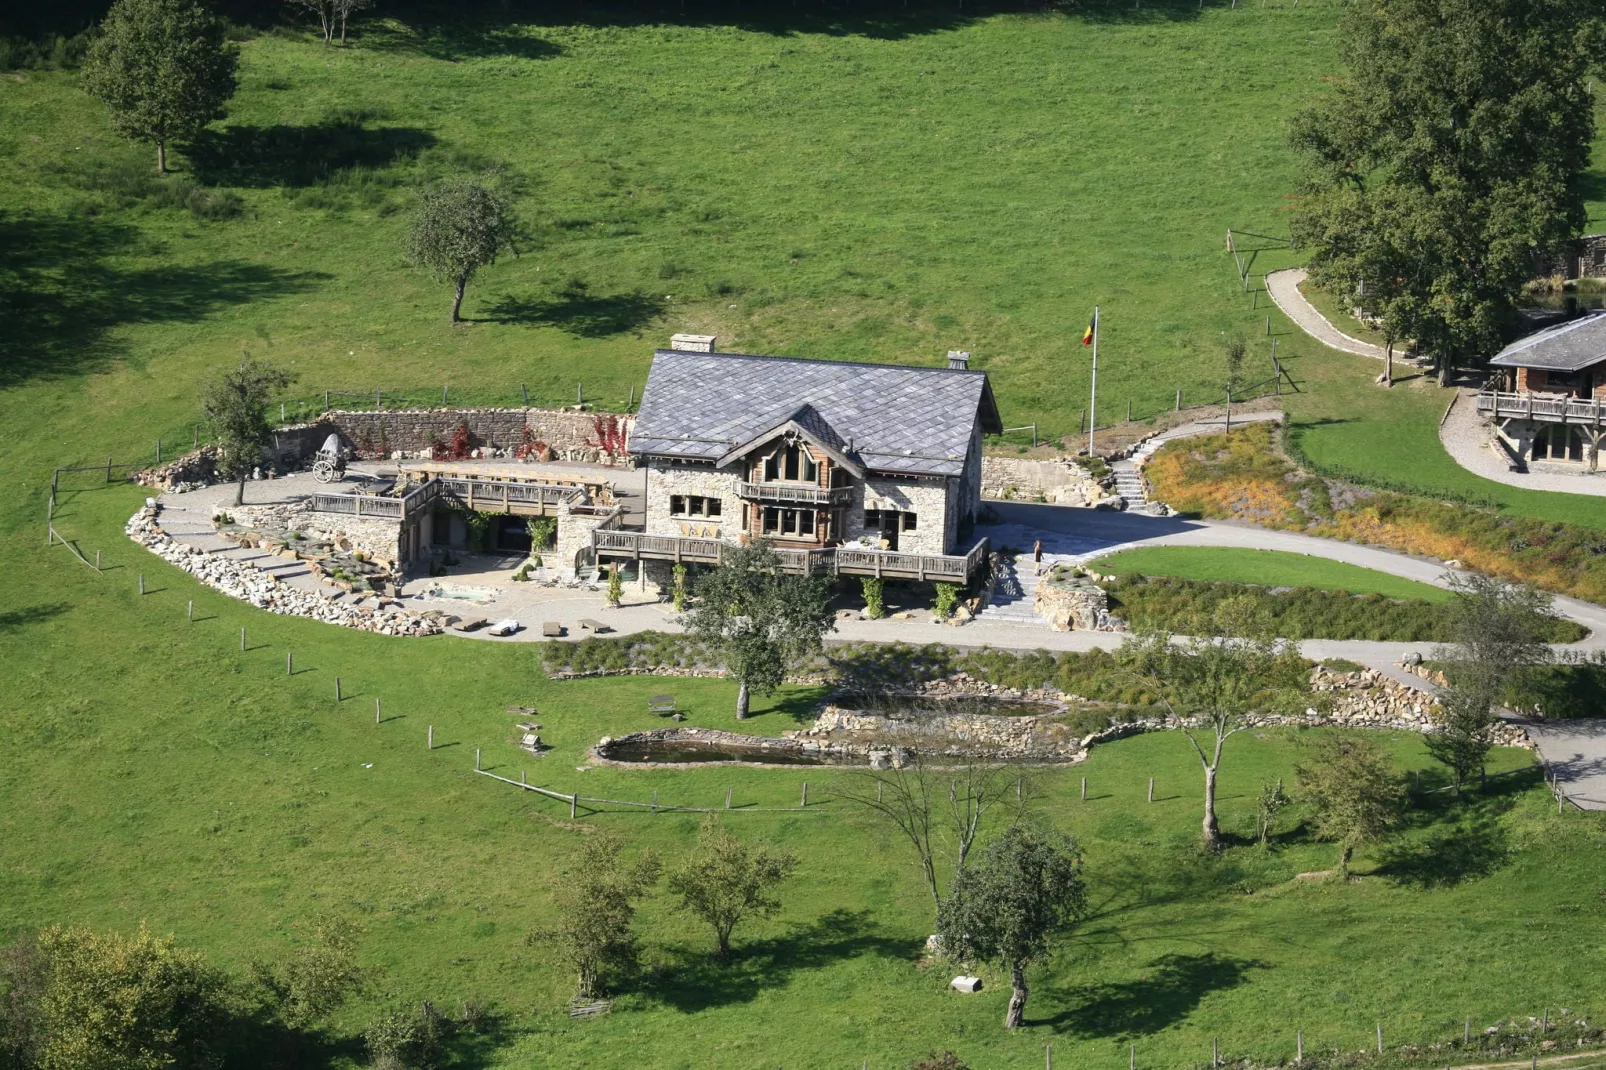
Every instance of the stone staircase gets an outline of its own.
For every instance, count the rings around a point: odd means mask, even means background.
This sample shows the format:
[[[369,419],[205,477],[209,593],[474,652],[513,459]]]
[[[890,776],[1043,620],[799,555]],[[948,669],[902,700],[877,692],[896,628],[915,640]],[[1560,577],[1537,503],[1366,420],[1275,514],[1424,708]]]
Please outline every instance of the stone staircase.
[[[1112,463],[1110,467],[1115,478],[1116,492],[1124,499],[1129,510],[1140,509],[1148,504],[1147,487],[1138,465],[1132,460],[1120,460]]]
[[[1046,627],[1046,621],[1035,611],[1035,596],[1038,579],[1030,554],[1022,554],[1017,562],[1002,562],[990,602],[977,616],[979,621]],[[1050,566],[1045,556],[1045,570]]]

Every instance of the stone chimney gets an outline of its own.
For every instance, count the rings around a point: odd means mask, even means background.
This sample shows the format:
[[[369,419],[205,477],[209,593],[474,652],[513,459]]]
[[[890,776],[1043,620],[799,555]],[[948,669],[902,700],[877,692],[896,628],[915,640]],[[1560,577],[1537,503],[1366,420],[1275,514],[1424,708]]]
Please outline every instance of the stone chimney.
[[[671,336],[671,349],[678,351],[709,353],[715,352],[717,336],[711,335],[689,334],[677,334]]]
[[[970,358],[971,354],[967,351],[949,351],[947,356],[948,360],[948,368],[951,370],[968,370]]]

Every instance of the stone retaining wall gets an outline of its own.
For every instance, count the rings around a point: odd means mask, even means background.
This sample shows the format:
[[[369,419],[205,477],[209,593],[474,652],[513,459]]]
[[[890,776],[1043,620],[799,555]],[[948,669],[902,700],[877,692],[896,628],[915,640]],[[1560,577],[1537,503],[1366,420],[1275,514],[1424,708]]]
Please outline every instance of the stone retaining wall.
[[[366,459],[390,458],[398,452],[414,455],[430,449],[433,443],[450,444],[459,426],[468,426],[472,446],[506,457],[526,442],[526,428],[531,441],[546,444],[554,460],[608,463],[610,457],[602,447],[597,421],[617,420],[627,441],[635,417],[627,415],[529,408],[434,408],[422,409],[363,411],[332,410],[321,415],[313,424],[281,429],[278,433],[287,436],[298,434],[304,457],[317,449],[330,431],[339,433],[344,443]],[[628,464],[623,453],[614,460]]]
[[[983,456],[981,462],[981,483],[983,498],[1004,499],[1044,500],[1051,503],[1078,506],[1089,506],[1112,495],[1106,490],[1081,467],[1068,460],[1036,460],[990,456]]]

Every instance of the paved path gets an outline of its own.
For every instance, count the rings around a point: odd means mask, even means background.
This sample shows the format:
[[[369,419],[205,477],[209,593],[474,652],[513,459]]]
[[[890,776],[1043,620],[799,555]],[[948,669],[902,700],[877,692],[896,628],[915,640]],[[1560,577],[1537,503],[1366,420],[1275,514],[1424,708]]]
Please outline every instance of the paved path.
[[[1302,330],[1329,347],[1353,354],[1381,359],[1387,356],[1383,347],[1354,338],[1342,332],[1321,314],[1299,290],[1299,286],[1308,276],[1303,268],[1291,268],[1268,273],[1265,278],[1267,292],[1280,310]]]
[[[1476,391],[1462,388],[1439,430],[1440,441],[1449,454],[1460,466],[1478,476],[1507,485],[1529,489],[1606,497],[1606,473],[1588,474],[1571,474],[1548,472],[1515,472],[1510,470],[1506,455],[1494,439],[1494,430],[1476,410]]]
[[[1557,782],[1557,790],[1582,810],[1606,810],[1606,720],[1558,720],[1524,725],[1535,742]]]

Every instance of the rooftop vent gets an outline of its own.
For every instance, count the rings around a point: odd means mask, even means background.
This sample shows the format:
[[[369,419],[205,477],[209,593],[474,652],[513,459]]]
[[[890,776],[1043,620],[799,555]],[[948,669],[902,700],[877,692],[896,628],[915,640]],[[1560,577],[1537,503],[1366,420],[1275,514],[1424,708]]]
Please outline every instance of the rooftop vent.
[[[947,356],[948,358],[948,368],[951,370],[968,370],[971,354],[967,351],[949,351]]]
[[[709,353],[714,352],[717,336],[696,334],[673,334],[671,338],[671,349],[678,351]]]

